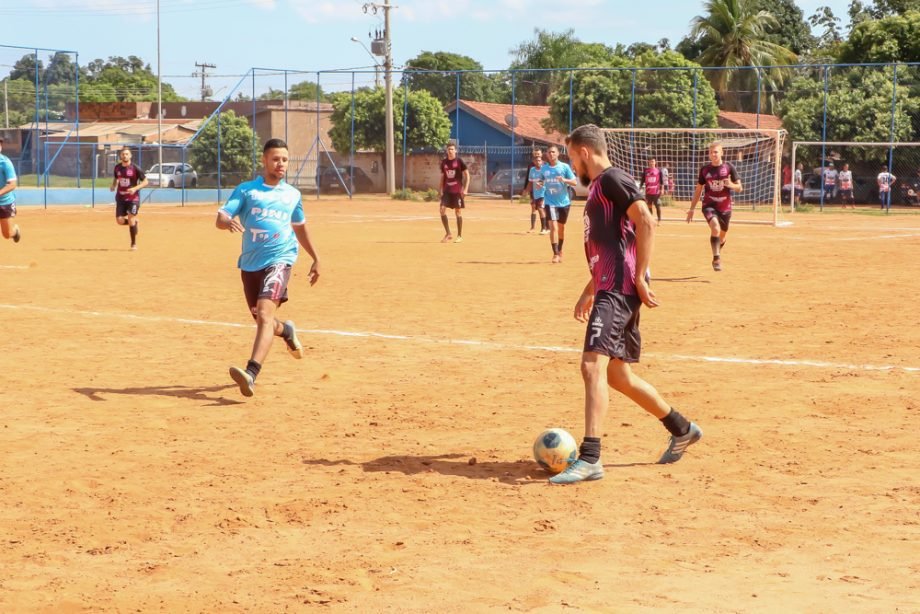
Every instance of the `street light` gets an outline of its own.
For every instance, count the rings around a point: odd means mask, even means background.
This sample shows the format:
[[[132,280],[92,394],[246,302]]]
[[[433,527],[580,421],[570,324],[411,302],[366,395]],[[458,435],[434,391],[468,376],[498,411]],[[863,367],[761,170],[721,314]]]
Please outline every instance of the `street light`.
[[[357,38],[353,36],[350,40],[361,45],[369,55],[374,63],[375,77],[375,88],[379,88],[379,69],[380,67],[372,53],[364,43]]]

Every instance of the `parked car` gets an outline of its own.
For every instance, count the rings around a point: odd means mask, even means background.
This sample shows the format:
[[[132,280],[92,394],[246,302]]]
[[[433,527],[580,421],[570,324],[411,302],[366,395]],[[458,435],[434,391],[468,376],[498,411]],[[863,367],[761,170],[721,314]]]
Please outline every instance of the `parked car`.
[[[181,163],[163,163],[161,172],[159,164],[155,164],[145,173],[150,186],[155,187],[166,187],[170,188],[183,187],[188,187],[193,188],[198,186],[198,177],[197,173],[189,164]]]
[[[854,188],[854,202],[859,203],[878,203],[878,189],[875,177],[854,176],[853,180]],[[819,175],[812,173],[806,173],[803,178],[803,187],[802,202],[811,203],[821,203],[823,187]],[[841,202],[837,190],[829,201],[825,198],[825,204]]]
[[[357,193],[368,193],[373,191],[374,185],[373,180],[366,174],[364,170],[358,167],[348,168],[350,167],[324,167],[319,170],[317,182],[320,192],[337,192],[346,193],[347,189],[352,189]],[[350,180],[349,174],[349,170],[353,171],[353,176]]]
[[[503,169],[496,172],[488,182],[486,188],[488,192],[501,195],[504,199],[509,199],[511,196],[510,192],[511,188],[511,169]],[[528,169],[515,169],[514,174],[514,194],[518,196],[521,192],[526,181]],[[571,200],[578,198],[587,198],[588,188],[582,185],[580,180],[577,185],[573,187],[569,187],[569,195]]]

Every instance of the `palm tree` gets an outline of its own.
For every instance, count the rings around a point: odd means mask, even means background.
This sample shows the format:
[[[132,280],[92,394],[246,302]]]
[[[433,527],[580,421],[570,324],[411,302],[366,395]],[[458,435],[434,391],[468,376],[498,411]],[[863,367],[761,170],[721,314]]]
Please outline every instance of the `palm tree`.
[[[725,69],[706,71],[708,78],[725,105],[732,110],[757,110],[756,93],[765,94],[766,108],[772,107],[773,93],[779,90],[787,77],[787,71],[780,66],[797,62],[797,55],[785,47],[765,40],[769,29],[779,25],[776,19],[769,11],[755,9],[751,0],[708,0],[704,3],[705,15],[694,17],[691,23],[691,37],[702,42],[703,50],[696,61],[702,66],[719,67]],[[752,92],[756,95],[746,102],[741,92]],[[740,70],[747,66],[768,67],[764,68]],[[762,98],[760,112],[766,109]]]

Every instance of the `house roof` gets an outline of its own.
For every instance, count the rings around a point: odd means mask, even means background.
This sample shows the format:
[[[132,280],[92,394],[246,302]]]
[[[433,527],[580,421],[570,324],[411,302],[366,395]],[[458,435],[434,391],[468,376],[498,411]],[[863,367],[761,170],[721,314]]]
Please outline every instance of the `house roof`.
[[[79,133],[80,139],[92,140],[114,138],[127,142],[156,142],[159,131],[157,120],[135,120],[131,121],[107,122],[102,121],[86,122],[81,122],[79,126]],[[187,120],[170,120],[162,119],[163,143],[179,143],[184,142],[197,131],[203,120],[199,119]],[[49,125],[48,129],[43,129],[45,138],[53,141],[69,139],[76,140],[76,125],[62,123]],[[32,124],[25,124],[19,129],[27,130],[33,128]]]
[[[515,105],[472,101],[460,99],[459,104],[461,109],[479,118],[496,129],[510,135],[512,130],[505,118],[513,116],[516,121],[514,132],[516,137],[526,140],[536,141],[541,143],[563,145],[565,141],[565,135],[557,131],[547,132],[540,123],[549,117],[549,106],[535,105]],[[445,108],[449,114],[455,110],[458,103],[453,101]]]
[[[756,129],[756,128],[773,130],[778,129],[783,129],[783,124],[781,119],[775,115],[724,111],[719,111],[718,116],[718,123],[721,128],[734,129]]]

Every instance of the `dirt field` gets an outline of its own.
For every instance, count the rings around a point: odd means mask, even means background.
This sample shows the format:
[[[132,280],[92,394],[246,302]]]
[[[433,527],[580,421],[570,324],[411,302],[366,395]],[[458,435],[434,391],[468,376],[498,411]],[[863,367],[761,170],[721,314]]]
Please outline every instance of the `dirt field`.
[[[706,433],[676,466],[654,465],[668,438],[660,423],[613,394],[604,437],[605,480],[568,487],[552,487],[531,458],[532,439],[546,427],[564,427],[581,440],[583,392],[577,363],[584,329],[570,314],[588,275],[581,247],[580,202],[572,213],[564,263],[553,266],[548,237],[527,234],[528,206],[472,199],[462,244],[443,244],[435,204],[306,199],[311,234],[322,256],[322,280],[310,289],[307,258],[298,263],[281,316],[295,320],[309,354],[296,362],[276,343],[259,379],[255,398],[244,399],[226,373],[229,365],[245,365],[254,336],[235,266],[240,237],[213,228],[215,207],[143,208],[138,250],[133,253],[110,208],[21,209],[22,243],[0,242],[0,372],[0,612],[291,612],[319,609],[360,612],[920,612],[920,480],[918,474],[920,394],[920,215],[867,212],[787,214],[791,227],[733,225],[719,274],[711,271],[707,228],[676,221],[684,212],[669,208],[658,232],[652,270],[660,308],[642,313],[644,354],[637,371]]]

